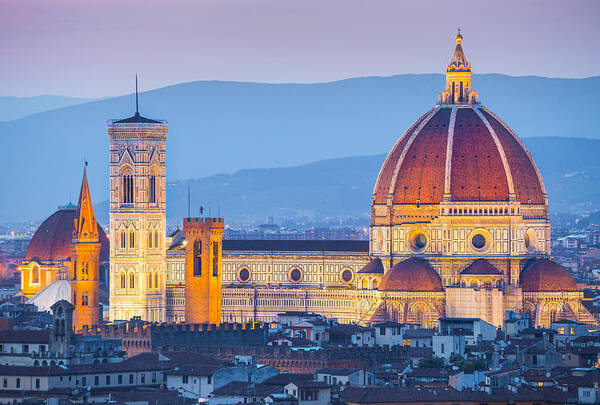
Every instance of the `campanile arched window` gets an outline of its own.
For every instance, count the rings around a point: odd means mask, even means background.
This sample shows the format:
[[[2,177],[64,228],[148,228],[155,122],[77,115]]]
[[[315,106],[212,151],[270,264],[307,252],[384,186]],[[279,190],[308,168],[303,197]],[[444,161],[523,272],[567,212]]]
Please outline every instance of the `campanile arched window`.
[[[149,203],[156,203],[157,201],[157,174],[158,170],[154,166],[151,171],[151,173],[149,177],[149,190],[148,188]]]
[[[121,176],[121,201],[126,204],[134,202],[134,181],[133,172],[130,168],[126,168],[128,169],[123,170]]]

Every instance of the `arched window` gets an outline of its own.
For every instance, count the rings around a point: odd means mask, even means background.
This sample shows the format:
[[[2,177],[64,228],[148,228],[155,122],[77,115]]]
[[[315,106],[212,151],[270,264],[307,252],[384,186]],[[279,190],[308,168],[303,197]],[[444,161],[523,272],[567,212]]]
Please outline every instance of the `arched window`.
[[[148,275],[148,289],[152,289],[152,273],[151,271]]]
[[[194,243],[193,250],[193,265],[194,263],[193,274],[195,276],[201,276],[202,272],[202,244],[200,240],[196,240]]]
[[[151,249],[153,248],[153,231],[150,229],[148,232],[148,248]]]
[[[158,230],[155,230],[154,235],[154,247],[157,248],[159,247],[159,235]]]
[[[125,249],[126,247],[126,233],[124,229],[121,229],[120,234],[120,245],[121,249]]]
[[[134,249],[135,247],[135,234],[134,230],[130,230],[129,233],[129,247],[130,249]]]
[[[368,282],[366,278],[363,278],[361,284],[361,288],[363,289],[367,289],[368,287]]]
[[[372,285],[372,287],[374,290],[378,288],[378,282],[377,280],[373,280]]]
[[[82,280],[87,280],[89,277],[89,273],[88,262],[81,262],[81,274]]]
[[[120,275],[120,285],[121,289],[125,289],[126,287],[126,276],[124,272],[123,271]]]
[[[218,276],[218,266],[219,244],[216,242],[214,242],[213,245],[213,276]]]
[[[154,285],[156,289],[160,288],[159,285],[159,281],[158,272],[155,272],[154,274],[155,280]]]
[[[154,173],[150,175],[149,180],[149,203],[156,203],[156,196],[157,192],[156,187],[156,176]]]
[[[134,178],[131,169],[127,169],[122,172],[122,178],[121,182],[122,190],[122,202],[127,204],[128,203],[134,203]]]
[[[129,287],[130,289],[134,289],[135,287],[135,275],[132,271],[129,276]]]
[[[31,270],[31,282],[32,284],[36,284],[40,282],[40,271],[38,266],[33,266]]]

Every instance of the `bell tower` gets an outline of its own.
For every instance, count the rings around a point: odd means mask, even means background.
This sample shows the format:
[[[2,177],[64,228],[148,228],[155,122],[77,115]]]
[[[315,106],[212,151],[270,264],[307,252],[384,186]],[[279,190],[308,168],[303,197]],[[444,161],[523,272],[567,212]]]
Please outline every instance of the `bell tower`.
[[[136,76],[136,110],[133,116],[125,119],[111,121],[106,125],[110,146],[110,320],[128,320],[135,316],[149,322],[164,322],[166,314],[165,306],[166,300],[165,290],[166,274],[166,220],[165,143],[168,133],[168,125],[166,121],[149,119],[140,115],[138,105],[137,80]]]
[[[222,267],[222,237],[224,230],[223,218],[185,218],[183,228],[185,235],[185,320],[187,324],[195,324],[204,323],[217,324],[221,323]]]
[[[72,251],[70,272],[72,303],[74,307],[72,327],[75,332],[80,331],[85,324],[89,327],[100,324],[99,293],[99,258],[101,247],[99,240],[98,230],[93,209],[85,167],[83,177],[77,210],[74,221],[71,249]]]

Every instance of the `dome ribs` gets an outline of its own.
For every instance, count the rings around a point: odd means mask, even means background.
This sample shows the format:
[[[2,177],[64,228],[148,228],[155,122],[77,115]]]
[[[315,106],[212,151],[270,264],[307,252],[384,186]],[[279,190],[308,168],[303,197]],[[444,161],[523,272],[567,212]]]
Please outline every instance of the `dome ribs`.
[[[451,183],[451,193],[453,201],[508,201],[509,197],[508,183],[500,153],[489,131],[472,108],[458,108],[453,143]]]
[[[543,184],[537,168],[525,148],[511,131],[491,113],[482,107],[480,111],[489,122],[497,136],[505,152],[512,176],[517,200],[523,204],[544,204],[546,199]]]
[[[574,292],[578,291],[576,283],[572,276],[566,268],[555,262],[546,258],[538,258],[529,262],[521,272],[520,277],[520,282],[523,292]]]
[[[380,171],[374,190],[374,200],[375,204],[387,204],[387,196],[396,166],[409,139],[415,129],[417,129],[421,122],[430,114],[432,110],[430,110],[416,121],[398,140],[387,157]]]
[[[443,288],[441,280],[438,274],[428,261],[418,258],[410,258],[397,263],[385,273],[378,288],[381,291],[416,292],[442,292]]]
[[[398,173],[395,186],[393,203],[415,204],[418,202],[422,204],[438,203],[442,200],[444,192],[444,185],[447,136],[451,110],[450,108],[441,108],[433,115],[410,145]]]

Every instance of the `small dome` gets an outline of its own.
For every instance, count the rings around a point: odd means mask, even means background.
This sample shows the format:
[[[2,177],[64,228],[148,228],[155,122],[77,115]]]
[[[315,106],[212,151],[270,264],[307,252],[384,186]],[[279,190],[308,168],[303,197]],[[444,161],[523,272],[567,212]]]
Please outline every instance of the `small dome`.
[[[443,289],[440,277],[430,264],[426,260],[414,258],[411,258],[395,264],[384,276],[379,286],[379,291],[396,291],[419,292],[441,292]]]
[[[35,259],[41,261],[64,261],[71,257],[71,249],[74,221],[77,212],[75,208],[69,207],[58,210],[44,221],[36,231],[28,247],[25,260],[28,261]],[[100,262],[105,262],[109,260],[109,242],[101,226],[98,224],[98,236],[101,243]]]
[[[494,266],[486,259],[480,258],[473,262],[463,270],[460,274],[465,275],[502,275],[503,273]]]
[[[56,280],[27,301],[27,304],[34,304],[40,312],[50,311],[52,306],[57,302],[61,300],[65,300],[71,303],[71,286],[69,280]]]
[[[548,259],[534,259],[521,271],[520,280],[523,292],[559,292],[563,291],[570,292],[578,291],[575,281],[567,269],[559,264]]]

